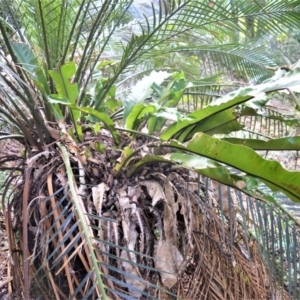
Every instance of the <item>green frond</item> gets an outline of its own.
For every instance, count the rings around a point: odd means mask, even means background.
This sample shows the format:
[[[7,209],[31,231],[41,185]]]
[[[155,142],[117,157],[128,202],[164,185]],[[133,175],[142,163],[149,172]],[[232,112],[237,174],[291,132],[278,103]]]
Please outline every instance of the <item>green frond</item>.
[[[299,41],[300,1],[259,1],[155,0],[148,2],[141,0],[51,0],[47,1],[33,0],[17,1],[0,0],[3,9],[0,14],[0,146],[9,139],[22,141],[26,152],[16,146],[21,156],[0,149],[0,190],[9,239],[13,284],[23,286],[25,298],[29,298],[31,287],[38,289],[42,298],[69,299],[151,299],[267,299],[299,296],[298,277],[299,223],[290,211],[289,199],[299,202],[300,192],[297,184],[300,174],[278,163],[274,151],[289,151],[290,155],[299,150],[299,137],[291,137],[291,128],[300,126],[294,109],[299,102],[296,94],[275,94],[298,88],[299,80],[296,51]],[[291,116],[276,110],[272,106],[276,97],[295,102]],[[23,276],[20,271],[19,262],[24,262]],[[120,128],[121,119],[126,128]],[[21,233],[22,243],[17,244]]]

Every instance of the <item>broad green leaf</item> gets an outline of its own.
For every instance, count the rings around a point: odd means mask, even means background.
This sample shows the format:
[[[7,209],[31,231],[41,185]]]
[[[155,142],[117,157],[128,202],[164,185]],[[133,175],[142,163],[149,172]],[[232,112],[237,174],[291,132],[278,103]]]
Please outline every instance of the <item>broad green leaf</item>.
[[[260,140],[254,139],[231,138],[223,138],[222,140],[229,142],[229,143],[241,145],[251,148],[255,150],[265,150],[284,151],[282,150],[291,151],[299,151],[300,149],[300,136],[295,136],[297,137],[290,137],[284,138],[274,139],[267,141]]]
[[[179,122],[173,124],[165,130],[161,136],[160,136],[162,140],[168,140],[187,129],[189,127],[194,127],[198,123],[205,120],[214,115],[237,105],[245,102],[256,97],[259,98],[264,97],[264,94],[278,90],[284,89],[289,87],[294,86],[300,83],[300,70],[297,69],[285,74],[280,78],[278,80],[254,86],[240,88],[239,90],[232,92],[218,99],[209,105],[188,115],[186,118]]]
[[[110,88],[107,94],[106,99],[103,98],[104,88],[110,81],[110,79],[108,78],[103,78],[99,79],[95,87],[95,89],[93,95],[95,105],[94,105],[97,110],[102,112],[106,112],[106,107],[109,100],[113,100],[116,102],[115,98],[116,90],[116,86],[114,85]],[[105,103],[104,101],[105,99]]]
[[[252,98],[251,96],[243,95],[243,93],[237,93],[236,95],[232,95],[232,99],[230,99],[222,105],[210,105],[203,108],[190,114],[185,117],[181,121],[174,123],[165,130],[160,137],[163,140],[168,140],[172,138],[176,135],[182,134],[181,140],[185,139],[188,135],[195,127],[198,123],[202,122],[212,116],[240,103],[244,102]]]
[[[137,130],[139,125],[140,125],[141,120],[145,120],[145,116],[150,113],[153,113],[156,109],[153,105],[149,105],[141,103],[136,105],[135,105],[130,113],[126,119],[126,128],[128,129],[132,129]]]
[[[178,108],[168,107],[162,107],[159,111],[152,113],[155,117],[162,118],[169,120],[175,121],[180,120],[181,116],[181,113],[176,109]]]
[[[47,96],[48,100],[51,104],[60,104],[68,106],[72,104],[69,103],[69,101],[65,96],[57,94],[51,94]]]
[[[153,90],[158,96],[158,98],[162,97],[164,92],[164,88],[155,82],[151,85],[151,87]]]
[[[102,122],[103,122],[105,126],[111,133],[114,139],[118,144],[120,140],[119,138],[119,135],[115,128],[115,123],[104,113],[99,112],[94,109],[90,107],[79,107],[75,105],[69,104],[68,107],[69,107],[73,110],[77,110],[90,115],[97,118]]]
[[[37,85],[41,92],[44,93],[49,94],[49,90],[46,76],[45,76],[44,72],[40,66],[34,52],[32,50],[28,44],[22,43],[11,43],[11,45],[17,58],[19,62],[26,71],[28,71],[31,77]]]
[[[267,112],[265,111],[258,111],[250,107],[244,107],[240,112],[240,116],[257,116],[264,117],[269,119],[276,120],[280,121],[290,126],[295,125],[299,125],[300,122],[298,118],[288,117],[290,116],[277,115],[267,114]]]
[[[166,121],[167,120],[177,121],[181,119],[181,114],[177,109],[176,107],[161,107],[160,105],[156,104],[156,109],[157,110],[150,114],[153,116],[149,118],[148,123],[148,133],[151,134],[154,132],[160,132],[162,128]]]
[[[200,155],[214,160],[240,170],[251,176],[258,178],[272,189],[279,190],[286,194],[291,199],[296,202],[300,202],[300,189],[298,183],[300,180],[300,172],[291,172],[286,170],[276,161],[272,161],[264,159],[253,150],[247,147],[239,145],[235,145],[219,139],[211,137],[203,133],[196,133],[192,140],[187,143],[183,144],[176,141],[172,141],[166,145],[188,152]]]
[[[185,89],[192,86],[191,82],[187,84],[185,76],[183,72],[177,72],[173,74],[172,75],[173,79],[172,80],[166,87],[164,87],[154,82],[151,87],[156,93],[157,94],[153,96],[154,100],[164,106],[172,107],[177,106],[177,105],[183,94]]]
[[[168,163],[172,162],[188,169],[193,170],[203,175],[219,181],[227,185],[236,187],[234,182],[237,180],[242,180],[242,178],[236,175],[232,176],[227,168],[216,162],[210,159],[192,154],[178,153],[172,153],[160,156],[156,155],[150,155],[146,156],[138,161],[129,171],[129,176],[136,172],[138,168],[139,168],[145,164],[155,162]]]
[[[245,103],[246,107],[253,109],[253,110],[262,108],[263,107],[264,107],[269,100],[266,94],[263,94],[259,96],[261,97],[255,97],[254,99],[250,100]]]
[[[107,81],[108,80],[103,78],[99,80],[98,81],[95,87],[94,102],[95,100],[95,108],[96,106],[98,110],[104,112],[103,109],[103,107],[101,107],[102,102],[102,98],[101,98],[103,90],[103,83],[104,85]]]
[[[87,114],[92,116],[98,119],[102,122],[103,122],[106,127],[112,134],[114,138],[117,143],[119,142],[119,136],[116,130],[115,129],[115,124],[112,119],[111,119],[104,113],[99,112],[92,108],[88,107],[78,107],[77,105],[73,104],[69,104],[64,97],[54,97],[52,94],[51,97],[48,97],[51,102],[55,104],[62,104],[67,106],[72,110],[77,111],[76,110]]]
[[[50,70],[49,69],[49,73],[55,83],[56,88],[58,95],[62,99],[67,100],[67,103],[71,104],[75,104],[78,96],[78,87],[77,83],[71,83],[72,78],[76,72],[75,62],[70,62],[66,64],[59,67],[58,72]],[[81,116],[80,111],[71,109],[71,113],[73,121],[77,134],[78,138],[82,140],[83,138],[82,129],[78,122]]]
[[[74,62],[70,62],[64,65],[63,65],[59,68],[58,72],[50,70],[49,71],[50,76],[54,80],[56,87],[57,92],[59,96],[62,96],[69,100],[70,105],[71,104],[75,104],[78,96],[78,87],[77,83],[71,83],[72,77],[75,75],[76,71],[75,63]]]
[[[54,114],[55,120],[60,121],[64,120],[65,119],[59,105],[59,103],[61,103],[65,104],[69,101],[63,97],[61,97],[58,95],[50,95],[47,97],[49,102],[50,103],[52,104],[51,107]]]
[[[129,176],[133,174],[140,169],[143,165],[156,162],[165,163],[172,163],[179,166],[187,169],[192,170],[197,173],[215,180],[219,182],[232,187],[238,189],[251,196],[269,201],[274,203],[277,201],[269,195],[265,195],[263,191],[259,190],[259,181],[255,178],[251,176],[246,175],[242,176],[235,174],[231,173],[226,167],[210,159],[196,155],[192,154],[180,153],[171,153],[169,154],[160,156],[156,155],[149,155],[144,157],[131,167],[128,173]]]
[[[139,103],[143,103],[153,92],[152,86],[154,82],[155,83],[159,85],[172,74],[169,73],[164,71],[156,72],[157,71],[152,71],[149,76],[144,76],[142,80],[141,80],[132,88],[131,92],[128,96],[123,102],[124,110],[124,115],[123,119],[126,120],[132,109],[135,105]]]
[[[121,160],[117,163],[112,172],[114,177],[117,177],[120,173],[120,172],[124,166],[128,163],[129,159],[134,153],[134,151],[129,147],[125,147],[125,148],[122,152]]]
[[[234,131],[238,131],[244,128],[244,126],[238,123],[236,119],[237,119],[236,115],[233,112],[233,108],[226,110],[216,114],[209,117],[203,121],[201,121],[193,127],[187,127],[185,131],[178,137],[178,141],[183,142],[192,138],[195,133],[199,132],[203,132],[209,135],[220,134],[228,134]]]
[[[118,105],[120,102],[113,98],[111,98],[109,99],[105,102],[106,107],[110,110],[110,111],[115,112],[117,107],[118,107]]]
[[[186,88],[193,86],[191,83],[187,83],[183,72],[177,72],[172,75],[173,79],[167,86],[166,88],[162,87],[155,83],[151,87],[156,91],[157,95],[153,97],[155,102],[157,102],[162,108],[158,109],[158,113],[154,113],[156,115],[148,119],[148,131],[150,135],[154,132],[160,132],[169,116],[172,115],[170,120],[174,120],[174,110],[172,111],[173,108],[177,107],[177,106],[183,95]],[[176,110],[175,114],[176,116],[175,120],[177,121],[181,117],[178,117],[179,113]]]

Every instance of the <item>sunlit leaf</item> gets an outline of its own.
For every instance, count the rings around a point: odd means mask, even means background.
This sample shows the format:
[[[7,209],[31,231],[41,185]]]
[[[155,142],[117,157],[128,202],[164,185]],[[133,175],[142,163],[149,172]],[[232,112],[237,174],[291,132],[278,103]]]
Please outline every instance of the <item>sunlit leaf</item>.
[[[295,136],[297,137],[289,137],[285,138],[273,139],[266,141],[255,139],[230,138],[224,138],[223,140],[228,142],[234,144],[242,145],[253,149],[256,150],[268,150],[281,151],[285,150],[290,151],[299,151],[300,149],[300,136]]]
[[[176,135],[180,134],[186,130],[191,130],[197,124],[214,115],[237,105],[243,103],[256,97],[261,98],[261,95],[278,90],[283,89],[287,87],[292,86],[299,84],[300,78],[299,76],[300,72],[299,70],[295,70],[283,75],[281,78],[270,82],[255,86],[243,87],[236,91],[230,93],[225,96],[218,99],[209,105],[186,116],[186,118],[181,121],[177,122],[173,124],[164,131],[161,136],[161,140],[168,140]],[[184,137],[186,137],[186,132]]]
[[[181,150],[191,152],[206,157],[235,168],[252,176],[256,177],[275,190],[280,190],[284,193],[291,199],[296,202],[300,202],[300,190],[297,183],[300,179],[300,172],[290,172],[285,169],[276,161],[267,160],[263,158],[253,150],[247,147],[233,144],[214,138],[202,133],[197,133],[191,140],[191,141],[185,144],[181,144],[175,141],[171,141],[170,146]]]

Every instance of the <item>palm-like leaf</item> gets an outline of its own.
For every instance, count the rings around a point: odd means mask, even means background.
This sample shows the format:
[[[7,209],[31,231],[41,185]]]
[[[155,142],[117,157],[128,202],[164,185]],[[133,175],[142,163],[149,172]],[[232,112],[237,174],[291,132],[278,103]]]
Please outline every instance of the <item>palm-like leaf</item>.
[[[193,109],[198,105],[195,95],[205,94],[207,103],[222,90],[222,73],[235,71],[238,77],[245,74],[254,81],[261,81],[270,71],[265,67],[277,64],[274,58],[267,59],[262,50],[248,40],[252,52],[240,45],[249,37],[259,38],[264,33],[278,30],[280,26],[294,26],[299,20],[299,1],[282,2],[272,1],[265,6],[258,1],[222,1],[217,3],[204,1],[159,1],[136,18],[128,17],[141,2],[131,1],[16,1],[10,8],[7,1],[3,0],[10,18],[0,20],[1,42],[6,46],[2,64],[0,95],[0,108],[4,120],[8,121],[22,133],[30,151],[27,158],[24,178],[12,204],[8,203],[8,215],[10,217],[13,203],[19,221],[20,204],[17,200],[22,198],[22,248],[23,252],[25,297],[29,299],[29,258],[32,258],[32,273],[38,287],[51,286],[56,299],[82,297],[109,297],[129,299],[140,296],[161,298],[169,293],[185,297],[183,286],[185,278],[192,282],[183,262],[193,267],[193,259],[204,259],[197,271],[198,279],[211,261],[208,252],[203,256],[206,245],[196,242],[207,241],[211,250],[220,253],[213,267],[223,266],[217,271],[223,276],[202,280],[203,284],[193,285],[193,297],[201,298],[205,295],[212,299],[237,299],[222,281],[222,277],[239,278],[239,287],[230,279],[228,283],[241,298],[257,298],[270,295],[262,287],[265,269],[257,276],[250,267],[250,256],[260,268],[263,264],[261,256],[256,254],[257,247],[246,238],[242,246],[248,250],[247,263],[240,245],[234,245],[234,234],[239,227],[238,236],[246,235],[249,227],[243,211],[243,232],[240,225],[234,228],[234,210],[225,211],[225,203],[220,195],[220,214],[206,204],[209,197],[208,188],[204,188],[206,195],[200,198],[202,188],[196,175],[185,187],[187,175],[182,171],[173,173],[168,166],[175,161],[192,170],[191,159],[176,153],[153,157],[149,149],[156,148],[160,155],[161,148],[146,139],[157,139],[146,134],[135,141],[130,137],[117,131],[111,118],[105,115],[107,103],[118,95],[122,100],[130,98],[130,88],[122,94],[126,84],[130,85],[157,67],[171,70],[188,69],[189,65],[180,66],[180,61],[190,59],[199,65],[188,73],[195,86],[188,91],[195,103]],[[155,103],[141,103],[138,94],[134,98],[144,115],[141,121],[131,122],[131,134],[136,134],[146,122],[150,133],[164,128],[166,115],[181,118],[179,125],[187,120],[174,109],[188,85],[180,72],[163,86],[149,84]],[[213,114],[218,114],[236,129],[240,127],[236,120],[230,120],[234,115],[233,107],[251,98],[246,92],[242,100],[226,97],[218,104],[223,111],[210,107],[203,109],[199,124],[188,132],[175,132],[180,141],[189,141],[186,145],[172,141],[164,145],[218,159],[204,150],[200,153],[195,143],[204,141],[211,146],[218,141],[202,133],[189,142],[196,130],[210,134],[226,133],[233,128],[217,130],[211,128],[212,124],[220,126]],[[259,187],[255,179],[228,171],[224,166],[205,160],[207,167],[195,170],[257,197],[251,186]],[[250,173],[273,187],[274,183],[290,197],[296,199],[300,193],[290,186],[291,178],[287,187],[275,178],[243,165],[237,160],[236,167]],[[135,174],[128,179],[124,170],[127,166],[134,173],[142,164],[151,162],[154,169],[145,167],[143,174]],[[246,147],[231,145],[232,149],[249,153],[259,162],[271,167],[275,165],[262,160]],[[233,267],[236,261],[244,268],[237,277]],[[58,286],[59,280],[66,275],[67,286],[64,290]],[[253,215],[251,226],[262,228],[261,217],[257,222]],[[83,114],[88,114],[92,124],[84,124]],[[206,223],[212,227],[210,239],[206,233]],[[194,120],[184,123],[189,127],[197,122],[197,111]],[[125,111],[125,122],[135,111]],[[198,74],[209,76],[209,85]],[[98,120],[111,132],[101,130]],[[161,137],[171,130],[181,127],[172,125]],[[222,156],[221,162],[234,165]],[[17,272],[18,260],[14,254],[14,260]],[[194,231],[191,223],[196,216]],[[18,247],[11,241],[11,249]],[[289,174],[280,169],[280,175]],[[53,296],[44,292],[44,298]],[[182,253],[191,258],[184,260]],[[47,170],[42,169],[45,160]],[[220,146],[229,145],[222,141]],[[115,116],[120,117],[112,107]],[[28,244],[35,237],[35,243]],[[159,285],[159,277],[164,285]],[[217,71],[220,77],[213,76]],[[211,117],[212,123],[206,122]]]
[[[227,67],[231,65],[238,67],[238,71],[248,71],[248,75],[254,78],[263,71],[261,66],[266,64],[267,58],[254,49],[249,60],[247,52],[230,45],[226,48],[219,46],[212,50],[210,44],[216,42],[214,32],[220,32],[220,24],[222,29],[226,27],[226,33],[218,37],[223,43],[229,33],[234,34],[234,30],[242,30],[247,35],[247,28],[243,28],[243,19],[255,16],[257,23],[263,18],[266,30],[272,25],[276,30],[273,20],[266,16],[273,15],[283,16],[280,23],[289,26],[296,21],[297,15],[293,14],[299,7],[292,3],[278,5],[277,1],[268,4],[268,15],[265,14],[266,10],[258,3],[239,2],[239,9],[227,2],[212,5],[212,7],[201,1],[185,1],[178,4],[170,3],[168,10],[161,2],[161,8],[167,14],[163,14],[153,9],[152,15],[135,23],[123,24],[124,15],[131,6],[131,1],[116,2],[114,6],[107,1],[88,2],[81,5],[81,1],[64,1],[62,5],[56,1],[42,5],[38,1],[33,3],[22,2],[18,7],[24,24],[24,29],[19,31],[20,38],[24,40],[28,39],[40,50],[46,61],[48,69],[55,68],[58,63],[62,64],[68,59],[73,60],[76,56],[79,64],[77,77],[84,90],[87,83],[82,82],[84,77],[90,78],[100,58],[105,52],[113,50],[119,63],[115,67],[111,79],[104,89],[102,97],[106,95],[109,89],[126,69],[143,61],[147,58],[148,60],[169,51],[186,50],[195,51],[195,41],[197,45],[197,53],[202,48],[203,54],[210,53],[209,58],[218,64],[214,66],[213,70]],[[193,29],[196,35],[198,28],[203,32],[192,38],[193,46],[187,40],[184,47],[181,46],[181,34]],[[38,24],[39,30],[33,31],[34,24]],[[204,33],[208,41],[198,37]],[[116,47],[120,43],[121,57]],[[128,40],[124,39],[124,34],[128,36]],[[232,13],[237,14],[232,19]],[[203,61],[204,56],[198,56]],[[257,59],[255,59],[255,52],[257,52]],[[270,59],[267,64],[272,65]],[[117,34],[120,28],[121,35]],[[90,70],[87,75],[87,66]],[[207,49],[203,44],[208,45]],[[79,98],[79,103],[83,100]],[[160,50],[156,50],[159,46]]]

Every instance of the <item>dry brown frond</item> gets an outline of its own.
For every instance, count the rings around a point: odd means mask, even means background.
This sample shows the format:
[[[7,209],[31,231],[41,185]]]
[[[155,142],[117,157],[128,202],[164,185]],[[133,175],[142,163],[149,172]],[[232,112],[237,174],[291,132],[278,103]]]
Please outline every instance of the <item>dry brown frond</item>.
[[[275,290],[275,284],[270,277],[256,241],[247,240],[250,248],[246,247],[244,230],[237,221],[232,227],[228,219],[230,211],[213,206],[214,200],[210,193],[205,197],[199,196],[199,186],[197,176],[189,175],[185,171],[156,163],[145,166],[139,173],[127,178],[125,169],[117,178],[113,178],[113,168],[120,157],[121,151],[116,151],[112,137],[105,130],[95,137],[87,134],[85,142],[78,146],[68,143],[68,148],[75,181],[76,199],[85,215],[85,219],[105,284],[111,290],[107,293],[111,299],[121,299],[117,291],[144,300],[142,292],[160,299],[172,299],[167,291],[181,299],[193,300],[200,299],[242,299],[270,299]],[[28,214],[28,245],[33,279],[31,284],[44,294],[44,298],[68,299],[87,275],[87,282],[79,289],[78,298],[83,297],[94,285],[93,266],[81,223],[74,202],[60,150],[53,144],[45,151],[29,159],[31,169]],[[15,232],[22,233],[20,192],[14,198],[15,219],[19,225],[12,231],[9,219],[7,224],[8,232],[11,238],[10,247],[18,247],[14,243]],[[22,276],[16,277],[23,269],[18,265],[21,257],[20,251],[16,255],[12,273],[14,286],[23,284]],[[122,140],[125,146],[130,142],[133,149],[141,148],[144,156],[146,140],[132,141],[124,134]],[[127,289],[118,283],[125,282],[141,291]],[[99,297],[100,291],[94,290],[92,297]],[[97,145],[102,144],[103,151],[97,151]]]

